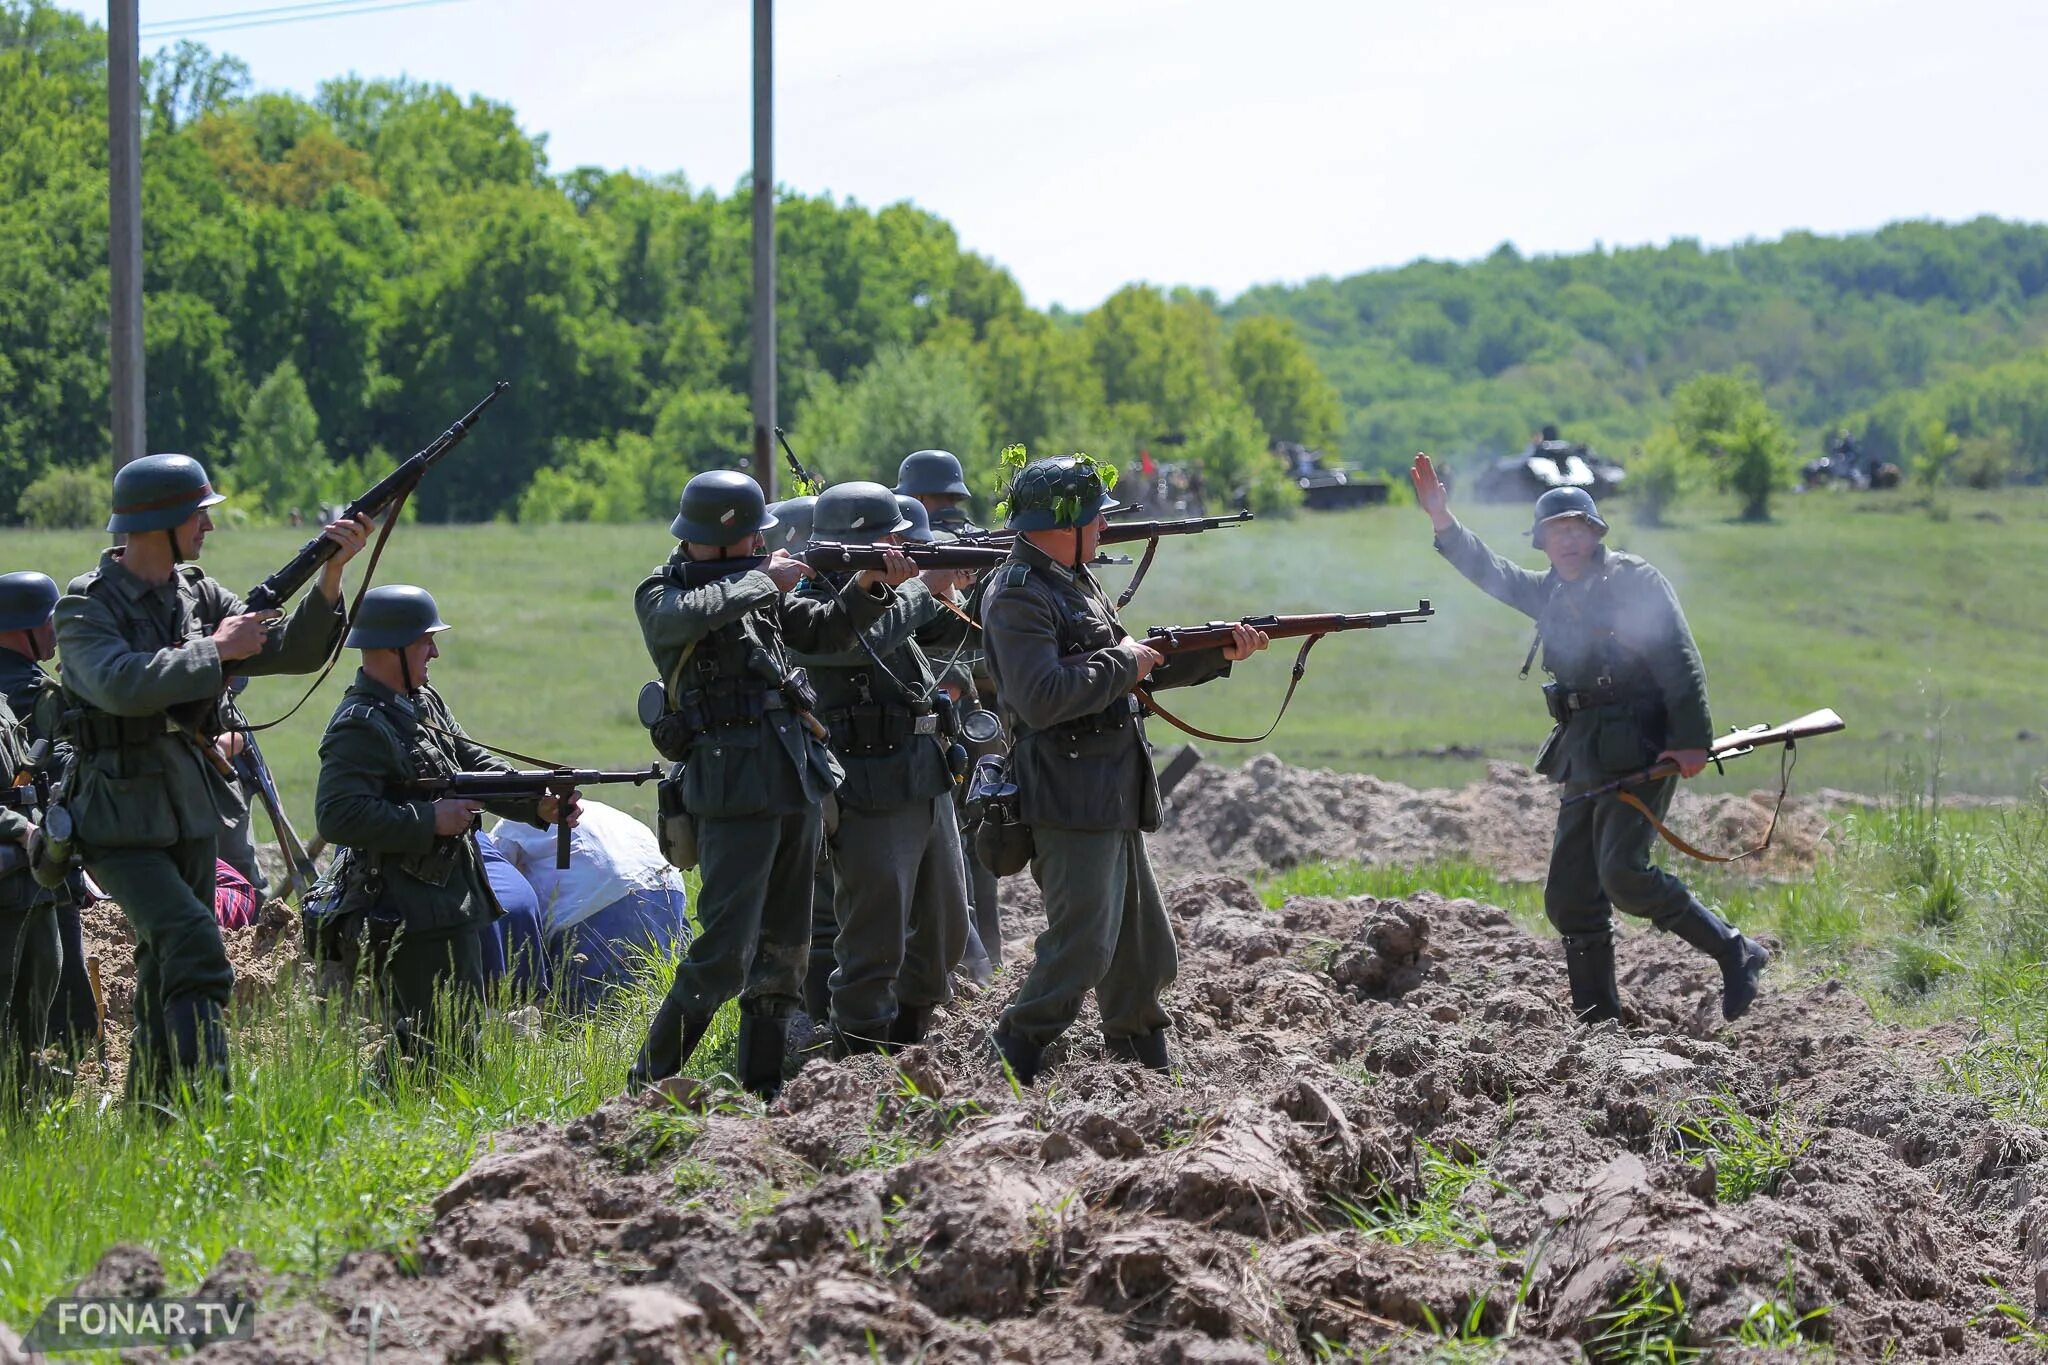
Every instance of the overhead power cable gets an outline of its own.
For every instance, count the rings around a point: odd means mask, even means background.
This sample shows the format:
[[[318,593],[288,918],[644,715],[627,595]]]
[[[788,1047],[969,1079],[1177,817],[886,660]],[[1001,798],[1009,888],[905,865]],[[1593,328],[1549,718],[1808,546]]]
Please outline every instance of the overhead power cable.
[[[166,20],[141,26],[141,37],[154,40],[271,27],[329,19],[416,9],[461,3],[465,0],[328,0],[324,3],[298,4],[194,17],[183,20]]]

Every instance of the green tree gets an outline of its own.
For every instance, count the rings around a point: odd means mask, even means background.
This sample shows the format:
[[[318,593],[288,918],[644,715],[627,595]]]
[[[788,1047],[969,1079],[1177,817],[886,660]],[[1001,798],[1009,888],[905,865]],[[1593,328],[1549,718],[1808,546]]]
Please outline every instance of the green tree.
[[[1269,440],[1295,442],[1315,448],[1333,445],[1341,431],[1341,406],[1335,390],[1312,359],[1291,321],[1272,317],[1251,317],[1240,323],[1231,333],[1227,351],[1229,365],[1240,392],[1260,421]]]
[[[934,447],[952,450],[968,469],[970,487],[989,488],[996,464],[974,371],[966,355],[956,347],[885,348],[852,382],[821,381],[799,413],[794,443],[805,460],[832,482],[871,478],[893,485],[900,460],[913,450]]]
[[[1682,454],[1699,460],[1711,470],[1718,485],[1739,497],[1743,520],[1768,520],[1771,497],[1788,483],[1796,443],[1766,401],[1754,376],[1746,372],[1700,375],[1681,386],[1672,396],[1673,424]]]
[[[1667,525],[1667,512],[1698,485],[1703,473],[1699,457],[1685,446],[1674,426],[1659,428],[1644,445],[1638,448],[1627,464],[1627,487],[1638,521],[1647,526]]]
[[[324,447],[318,437],[318,418],[295,363],[286,359],[257,387],[245,410],[231,468],[237,490],[253,494],[264,511],[278,517],[295,508],[310,512],[320,504],[324,482],[330,471]]]
[[[1260,515],[1290,516],[1300,502],[1300,494],[1277,459],[1270,454],[1261,421],[1247,404],[1235,400],[1213,406],[1188,435],[1184,455],[1201,470],[1210,504],[1247,505]]]

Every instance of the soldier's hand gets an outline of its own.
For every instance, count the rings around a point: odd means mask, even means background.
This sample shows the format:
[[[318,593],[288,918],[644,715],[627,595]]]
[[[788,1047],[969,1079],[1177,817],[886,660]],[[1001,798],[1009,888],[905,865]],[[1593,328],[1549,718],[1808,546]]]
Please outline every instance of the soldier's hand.
[[[214,746],[224,759],[233,760],[246,748],[247,739],[243,732],[236,730],[223,733],[215,739]]]
[[[1233,629],[1233,641],[1224,647],[1224,657],[1231,663],[1241,662],[1252,654],[1268,647],[1269,638],[1265,632],[1239,622]]]
[[[276,611],[243,613],[225,618],[211,635],[218,654],[223,661],[233,661],[251,657],[261,652],[267,639],[268,625],[279,618],[280,613]]]
[[[340,601],[343,566],[363,549],[376,529],[370,517],[360,516],[331,523],[322,531],[322,537],[337,545],[337,552],[323,564],[318,590],[330,602]]]
[[[1688,779],[1695,777],[1705,768],[1711,759],[1710,751],[1706,749],[1667,750],[1658,755],[1657,762],[1671,761],[1678,766],[1681,776]]]
[[[937,596],[950,601],[972,582],[974,574],[972,570],[927,569],[919,572],[918,577]]]
[[[1419,452],[1411,467],[1410,473],[1419,506],[1431,517],[1434,528],[1440,532],[1455,524],[1455,518],[1448,512],[1448,492],[1427,454]]]
[[[1157,650],[1134,639],[1126,639],[1122,645],[1133,658],[1137,667],[1137,677],[1140,682],[1144,681],[1150,674],[1164,662],[1164,656]]]
[[[776,549],[761,568],[773,581],[778,591],[786,593],[794,589],[808,573],[808,566],[793,557],[784,549]]]
[[[859,575],[858,582],[864,588],[880,583],[893,587],[907,581],[918,573],[915,563],[898,548],[886,545],[877,547],[883,553],[884,569],[864,571]]]
[[[482,809],[481,803],[473,800],[450,798],[443,798],[434,802],[434,832],[439,837],[453,837],[467,833],[477,821]]]
[[[581,812],[580,792],[571,791],[565,801],[552,795],[543,798],[539,801],[537,813],[542,822],[551,825],[558,823],[572,829],[579,825]]]

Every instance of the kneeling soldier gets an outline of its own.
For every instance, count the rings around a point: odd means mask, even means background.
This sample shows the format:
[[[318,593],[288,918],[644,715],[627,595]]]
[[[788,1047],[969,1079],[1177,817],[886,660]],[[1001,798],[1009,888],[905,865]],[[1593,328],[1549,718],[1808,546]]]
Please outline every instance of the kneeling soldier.
[[[1555,680],[1543,689],[1555,727],[1537,755],[1535,770],[1570,790],[1584,790],[1668,759],[1688,778],[1705,768],[1713,737],[1701,659],[1673,590],[1661,574],[1642,559],[1604,546],[1607,527],[1590,495],[1580,488],[1551,489],[1537,500],[1530,535],[1552,564],[1547,574],[1524,569],[1492,551],[1449,512],[1447,491],[1426,456],[1417,455],[1411,474],[1420,505],[1433,521],[1437,551],[1484,592],[1535,619],[1545,669]],[[1770,954],[1702,904],[1677,877],[1650,862],[1656,827],[1616,794],[1560,807],[1545,890],[1546,915],[1562,936],[1574,1013],[1587,1022],[1621,1019],[1615,972],[1612,908],[1646,919],[1711,958],[1721,970],[1723,1017],[1733,1021],[1749,1009]],[[1669,807],[1678,777],[1636,787],[1634,796],[1661,821]]]
[[[471,1039],[485,984],[483,936],[500,910],[473,833],[480,809],[545,828],[560,818],[573,827],[578,811],[573,795],[564,812],[557,798],[480,802],[457,799],[429,800],[407,792],[412,781],[463,772],[511,771],[513,766],[468,739],[429,680],[431,662],[440,656],[435,636],[447,629],[430,594],[418,587],[390,584],[366,592],[345,645],[362,651],[361,667],[323,734],[315,812],[319,833],[351,860],[330,953],[352,967],[355,935],[367,929],[371,954],[368,971],[387,1013],[398,1053],[422,1058],[433,1051],[436,992],[448,992],[458,1017],[448,1023],[449,1036]]]
[[[856,575],[838,594],[822,599],[793,594],[808,570],[781,549],[765,557],[764,535],[778,526],[754,480],[734,471],[710,471],[690,479],[671,529],[680,543],[668,563],[640,584],[634,601],[644,640],[660,677],[661,713],[651,726],[656,749],[679,766],[663,795],[664,827],[673,819],[691,828],[703,883],[696,909],[702,930],[691,943],[629,1075],[629,1088],[641,1088],[680,1073],[724,1001],[740,997],[739,1079],[749,1090],[768,1098],[780,1090],[789,1017],[799,1003],[810,934],[810,900],[822,835],[823,805],[845,774],[823,740],[808,682],[789,662],[789,647],[823,652],[854,647],[857,631],[882,615],[893,595],[883,589],[915,572],[907,558],[890,554],[888,569]]]
[[[1169,1065],[1162,994],[1177,973],[1174,937],[1146,855],[1142,832],[1159,828],[1162,811],[1135,690],[1187,685],[1211,680],[1267,644],[1263,633],[1239,625],[1229,647],[1166,658],[1128,635],[1085,564],[1096,555],[1109,499],[1100,474],[1085,456],[1035,460],[1018,474],[1008,494],[1008,527],[1019,531],[1009,562],[994,569],[983,600],[983,629],[990,671],[1011,730],[1019,815],[1034,839],[1031,871],[1043,895],[1048,924],[1036,943],[1036,961],[995,1031],[996,1046],[1019,1080],[1028,1083],[1041,1068],[1044,1049],[1074,1022],[1090,989],[1096,991],[1105,1041],[1112,1053],[1163,1072]]]
[[[56,640],[62,654],[63,727],[76,752],[64,793],[77,849],[91,878],[118,903],[136,935],[135,1019],[127,1086],[130,1099],[162,1102],[179,1082],[230,1082],[224,1014],[234,980],[213,907],[217,845],[222,829],[247,814],[245,801],[213,750],[220,698],[231,676],[314,672],[324,665],[342,626],[341,575],[370,532],[366,519],[334,523],[322,533],[339,547],[286,622],[274,612],[255,613],[194,563],[213,524],[207,509],[219,502],[200,463],[184,455],[162,454],[137,459],[116,472],[110,531],[127,534],[127,545],[106,550],[95,570],[73,581],[56,608]]]

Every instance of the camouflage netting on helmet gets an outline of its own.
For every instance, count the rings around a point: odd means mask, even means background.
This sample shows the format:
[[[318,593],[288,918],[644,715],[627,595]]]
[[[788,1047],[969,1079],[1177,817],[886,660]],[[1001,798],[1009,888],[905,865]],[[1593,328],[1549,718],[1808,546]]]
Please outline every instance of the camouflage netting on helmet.
[[[1111,500],[1110,495],[1119,475],[1116,466],[1097,461],[1085,453],[1028,460],[1024,446],[1012,445],[1002,452],[1004,466],[1015,471],[996,510],[1006,516],[1009,527],[1020,530],[1047,530],[1082,526],[1093,520]]]

